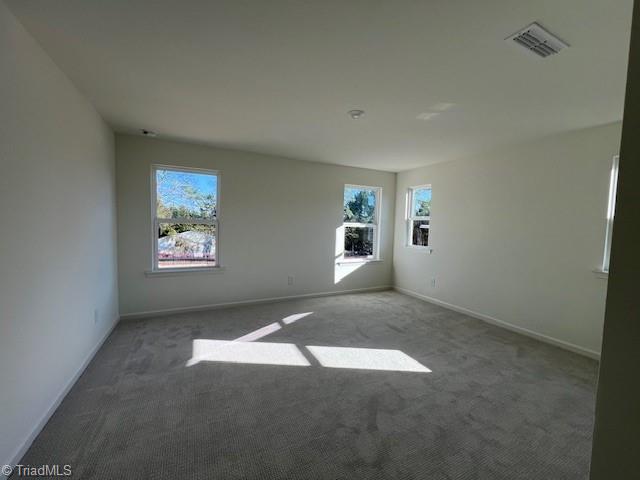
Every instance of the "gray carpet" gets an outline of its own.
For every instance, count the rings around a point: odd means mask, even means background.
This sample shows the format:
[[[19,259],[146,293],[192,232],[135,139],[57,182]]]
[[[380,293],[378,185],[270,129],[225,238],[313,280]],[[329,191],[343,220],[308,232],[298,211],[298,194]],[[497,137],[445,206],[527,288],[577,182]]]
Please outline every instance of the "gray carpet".
[[[586,479],[588,474],[597,366],[596,362],[415,299],[391,291],[320,298],[120,322],[22,460],[23,465],[72,464],[74,478],[94,479],[489,479]],[[309,366],[250,364],[205,360],[188,367],[195,339],[233,340],[275,322],[279,329],[255,341],[286,344]],[[431,372],[369,370],[357,368],[329,368],[305,347],[311,345],[396,350],[427,367]],[[292,314],[314,312],[290,324],[281,321]]]

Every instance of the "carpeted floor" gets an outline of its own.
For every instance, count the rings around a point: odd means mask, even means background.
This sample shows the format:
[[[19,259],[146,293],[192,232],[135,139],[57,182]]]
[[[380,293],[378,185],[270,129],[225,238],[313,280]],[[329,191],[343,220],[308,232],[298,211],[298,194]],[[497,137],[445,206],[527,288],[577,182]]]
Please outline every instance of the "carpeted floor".
[[[520,479],[586,479],[588,474],[597,366],[596,362],[418,300],[390,291],[291,301],[121,322],[23,458],[22,465],[71,464],[74,478],[125,479]],[[307,346],[350,347],[314,349]],[[224,343],[244,336],[243,342]]]

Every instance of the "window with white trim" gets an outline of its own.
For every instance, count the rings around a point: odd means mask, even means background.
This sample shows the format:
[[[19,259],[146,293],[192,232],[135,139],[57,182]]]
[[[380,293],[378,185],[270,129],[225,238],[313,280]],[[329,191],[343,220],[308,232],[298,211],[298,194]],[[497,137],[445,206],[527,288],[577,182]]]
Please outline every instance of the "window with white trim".
[[[153,271],[200,269],[219,266],[218,224],[219,206],[219,172],[209,170],[162,166],[152,166],[153,244]]]
[[[611,250],[611,245],[615,212],[619,162],[619,156],[615,156],[613,159],[610,175],[609,194],[608,199],[606,233],[602,269],[603,272],[609,272],[609,265]]]
[[[345,185],[343,201],[343,219],[344,241],[343,260],[349,261],[368,260],[375,260],[379,258],[379,226],[380,216],[379,209],[381,193],[381,187]]]
[[[409,246],[424,247],[429,247],[430,218],[432,190],[430,185],[424,185],[409,188],[407,201],[407,242]]]

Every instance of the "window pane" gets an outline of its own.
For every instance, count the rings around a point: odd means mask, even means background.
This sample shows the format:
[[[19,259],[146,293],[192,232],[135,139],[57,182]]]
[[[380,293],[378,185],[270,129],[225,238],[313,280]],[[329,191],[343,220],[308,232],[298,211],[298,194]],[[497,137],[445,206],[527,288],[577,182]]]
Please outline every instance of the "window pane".
[[[157,218],[212,218],[216,216],[217,197],[217,176],[212,174],[157,169],[156,174],[157,196]]]
[[[208,267],[216,265],[216,225],[186,224],[176,224],[160,223],[158,234],[158,268]]]
[[[344,194],[344,222],[357,223],[374,223],[375,218],[376,200],[376,190],[358,187],[345,187]]]
[[[373,227],[345,227],[345,234],[344,257],[347,258],[372,258],[374,251],[374,231]]]
[[[429,220],[418,220],[416,221],[412,221],[412,245],[421,246],[428,246],[429,230]]]
[[[421,217],[430,216],[431,198],[431,188],[417,188],[413,190],[413,194],[412,217]]]

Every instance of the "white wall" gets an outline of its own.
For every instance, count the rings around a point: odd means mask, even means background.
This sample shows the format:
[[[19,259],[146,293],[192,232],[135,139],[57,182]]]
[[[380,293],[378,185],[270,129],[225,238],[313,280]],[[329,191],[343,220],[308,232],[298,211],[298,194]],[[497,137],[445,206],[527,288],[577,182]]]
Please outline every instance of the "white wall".
[[[113,134],[96,112],[0,2],[0,215],[3,227],[0,238],[0,465],[18,460],[52,406],[117,319],[117,295],[115,219],[115,183]],[[98,311],[98,323],[94,324],[94,309]]]
[[[612,157],[618,153],[621,129],[620,123],[559,135],[463,160],[444,163],[400,173],[397,178],[396,222],[394,256],[394,280],[397,287],[445,302],[578,347],[595,355],[600,349],[607,281],[599,278],[591,271],[601,264],[604,240],[609,174]],[[406,247],[405,196],[408,186],[430,183],[433,189],[431,239],[433,255]],[[437,279],[435,289],[431,285],[431,278]]]
[[[122,315],[257,299],[385,286],[391,285],[395,174],[386,172],[299,161],[251,153],[128,135],[116,135],[120,311]],[[153,163],[215,169],[221,172],[221,210],[220,253],[225,271],[221,274],[191,274],[168,277],[146,277],[145,272],[151,268],[151,211],[150,172]],[[342,203],[344,183],[382,186],[381,262],[365,264],[335,284],[335,256],[336,230],[342,223]],[[294,285],[288,286],[288,275],[296,277]]]

